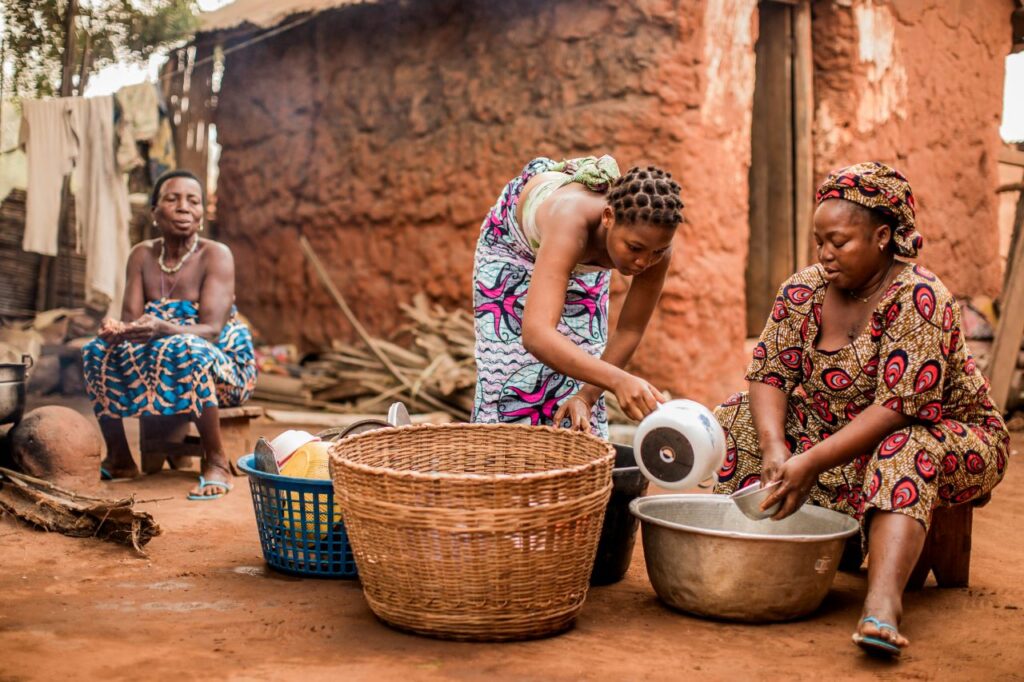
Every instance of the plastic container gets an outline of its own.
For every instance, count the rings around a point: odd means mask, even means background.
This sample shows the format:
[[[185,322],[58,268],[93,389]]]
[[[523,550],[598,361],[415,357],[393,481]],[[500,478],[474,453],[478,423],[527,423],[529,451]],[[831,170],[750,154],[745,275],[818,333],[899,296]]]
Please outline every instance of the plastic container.
[[[633,448],[627,445],[614,444],[616,456],[612,474],[613,484],[611,496],[606,510],[594,566],[590,579],[591,585],[606,585],[618,582],[624,577],[631,563],[639,519],[631,513],[629,506],[633,500],[645,494],[649,484],[635,461]]]
[[[254,455],[245,455],[238,460],[238,467],[248,475],[260,540],[265,560],[269,566],[282,572],[295,575],[335,578],[357,578],[357,570],[339,507],[335,505],[332,481],[294,478],[262,472],[254,468]]]
[[[721,465],[726,453],[724,432],[711,411],[702,405],[691,400],[679,399],[662,404],[645,418],[638,427],[633,442],[637,465],[650,481],[667,490],[680,491],[694,488],[712,477]]]

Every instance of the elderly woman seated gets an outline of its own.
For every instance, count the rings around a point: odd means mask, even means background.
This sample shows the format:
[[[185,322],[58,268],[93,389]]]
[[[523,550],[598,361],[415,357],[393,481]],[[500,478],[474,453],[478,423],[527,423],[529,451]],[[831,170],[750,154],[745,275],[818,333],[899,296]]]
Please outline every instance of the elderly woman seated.
[[[172,171],[160,177],[153,188],[151,203],[153,222],[163,236],[136,245],[129,256],[121,321],[105,320],[98,336],[83,350],[86,384],[108,449],[102,472],[104,478],[125,478],[140,475],[129,449],[122,420],[127,417],[187,414],[193,419],[199,432],[204,455],[199,484],[187,496],[193,500],[211,500],[231,491],[229,463],[221,442],[218,407],[237,406],[250,397],[257,377],[251,332],[237,319],[234,304],[234,262],[228,246],[200,237],[205,205],[204,191],[197,177],[188,171]]]
[[[896,656],[909,641],[898,630],[902,613],[902,593],[922,549],[934,507],[967,503],[989,493],[1002,478],[1007,465],[1009,437],[1001,414],[990,401],[988,387],[961,335],[959,306],[937,276],[912,262],[923,242],[915,227],[914,199],[906,179],[892,168],[872,161],[833,172],[819,189],[813,227],[819,262],[797,273],[781,286],[748,370],[749,392],[733,396],[715,412],[726,431],[728,451],[715,492],[728,493],[757,482],[782,481],[762,508],[783,502],[776,519],[791,515],[806,500],[859,518],[868,555],[868,589],[854,642],[869,652]]]

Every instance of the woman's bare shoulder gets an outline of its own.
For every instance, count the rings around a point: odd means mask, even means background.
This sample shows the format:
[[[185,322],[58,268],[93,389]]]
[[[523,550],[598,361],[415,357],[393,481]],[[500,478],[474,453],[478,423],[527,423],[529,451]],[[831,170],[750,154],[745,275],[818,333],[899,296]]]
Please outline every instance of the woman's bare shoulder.
[[[200,238],[199,243],[199,248],[209,253],[214,253],[222,255],[230,255],[232,250],[225,244],[216,240],[207,238]]]
[[[545,182],[565,178],[565,174],[559,171],[544,171],[537,174],[530,178],[523,187],[521,195],[524,199],[537,186]]]
[[[148,259],[154,257],[158,250],[160,239],[149,239],[140,241],[132,247],[129,253],[129,260]]]

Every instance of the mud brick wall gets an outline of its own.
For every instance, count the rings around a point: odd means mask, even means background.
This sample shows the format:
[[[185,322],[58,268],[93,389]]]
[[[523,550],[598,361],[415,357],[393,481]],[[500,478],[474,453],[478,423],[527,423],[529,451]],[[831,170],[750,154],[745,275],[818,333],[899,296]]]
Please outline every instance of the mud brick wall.
[[[672,169],[682,184],[688,222],[679,230],[677,249],[665,295],[635,364],[640,371],[673,390],[707,401],[720,400],[727,389],[725,371],[742,363],[744,266],[746,254],[747,173],[756,22],[753,0],[719,2],[649,1],[455,0],[356,7],[325,13],[311,23],[228,57],[217,119],[222,152],[219,191],[219,232],[236,253],[239,305],[266,338],[314,346],[355,335],[305,265],[296,239],[308,236],[361,320],[376,334],[392,333],[401,322],[398,305],[422,290],[444,305],[470,307],[473,251],[483,217],[503,185],[532,158],[611,153],[625,167],[651,162]]]
[[[633,368],[676,394],[714,403],[738,385],[744,363],[744,275],[748,245],[748,180],[757,0],[430,0],[400,4],[387,1],[324,12],[313,21],[228,56],[216,120],[222,151],[218,197],[219,234],[235,250],[238,272],[238,304],[267,340],[313,346],[356,337],[304,262],[297,241],[300,234],[309,237],[362,322],[375,334],[388,335],[402,324],[398,306],[421,290],[444,305],[470,307],[472,257],[480,223],[503,184],[535,156],[614,155],[623,167],[654,162],[676,173],[687,205],[666,290]],[[958,294],[995,293],[998,287],[995,180],[1003,57],[1008,49],[1010,0],[987,2],[816,0],[814,6],[816,176],[839,164],[872,157],[895,163],[909,175],[919,199],[926,265],[933,267]],[[621,300],[625,284],[615,279],[615,300]]]
[[[998,184],[999,121],[1002,109],[1003,61],[1010,48],[1010,16],[1015,4],[1012,0],[901,0],[894,2],[857,0],[848,8],[833,2],[814,2],[815,89],[816,99],[815,159],[817,177],[823,177],[831,167],[874,158],[894,165],[907,175],[917,198],[919,228],[925,238],[920,261],[937,273],[957,296],[997,295],[1002,276],[999,254],[998,203],[993,190]]]

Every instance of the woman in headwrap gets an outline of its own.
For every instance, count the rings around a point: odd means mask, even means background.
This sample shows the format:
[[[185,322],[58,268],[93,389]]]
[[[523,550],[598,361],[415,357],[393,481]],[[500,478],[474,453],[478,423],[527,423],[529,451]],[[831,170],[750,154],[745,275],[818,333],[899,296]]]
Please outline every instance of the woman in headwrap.
[[[819,262],[793,275],[780,289],[748,370],[749,392],[733,396],[715,412],[727,433],[727,456],[715,492],[727,494],[758,482],[782,481],[762,507],[783,503],[775,519],[790,515],[806,500],[859,518],[869,557],[867,596],[853,642],[870,651],[896,656],[909,641],[899,633],[903,590],[921,552],[934,507],[966,503],[988,494],[1005,474],[1009,437],[1000,413],[990,401],[988,387],[961,335],[960,310],[954,298],[934,274],[911,262],[924,242],[915,227],[914,197],[904,175],[881,163],[867,162],[832,172],[817,192],[814,232]]]
[[[477,382],[473,422],[563,425],[608,436],[603,391],[612,390],[626,414],[639,420],[665,399],[649,382],[623,370],[643,335],[659,297],[669,265],[675,229],[682,219],[678,185],[669,174],[655,167],[634,168],[622,177],[613,158],[604,155],[558,162],[543,157],[533,160],[503,190],[482,225],[475,256],[474,276]],[[610,269],[633,278],[614,334],[608,340],[607,322]]]
[[[107,446],[107,457],[100,472],[105,479],[136,477],[139,473],[130,453],[123,423],[125,417],[188,414],[197,426],[204,454],[200,480],[187,497],[192,500],[206,501],[221,497],[231,490],[229,462],[221,438],[218,407],[236,406],[247,400],[255,387],[256,369],[251,333],[238,318],[234,303],[234,261],[228,246],[201,236],[206,195],[197,177],[187,170],[168,171],[155,182],[151,197],[152,218],[162,237],[137,244],[128,257],[124,302],[120,320],[105,320],[97,337],[83,348],[85,382]]]

